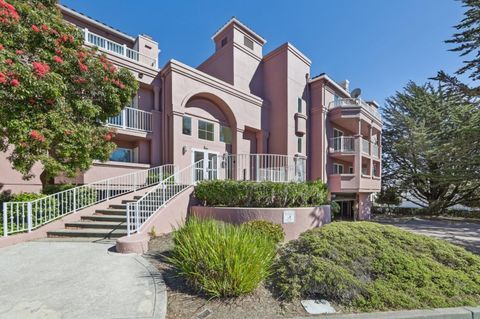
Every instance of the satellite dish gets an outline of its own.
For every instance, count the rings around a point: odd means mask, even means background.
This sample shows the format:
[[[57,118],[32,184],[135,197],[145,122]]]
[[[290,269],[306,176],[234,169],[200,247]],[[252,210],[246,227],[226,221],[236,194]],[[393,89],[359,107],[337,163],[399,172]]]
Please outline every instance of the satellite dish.
[[[351,91],[351,97],[354,98],[358,98],[361,94],[361,89],[359,88],[357,88]]]

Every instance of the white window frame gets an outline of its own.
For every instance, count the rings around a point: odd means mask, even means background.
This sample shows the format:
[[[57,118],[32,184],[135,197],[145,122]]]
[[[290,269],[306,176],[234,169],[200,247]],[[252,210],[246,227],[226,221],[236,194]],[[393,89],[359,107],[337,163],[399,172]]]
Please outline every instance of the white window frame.
[[[337,163],[333,163],[333,174],[338,175],[344,174],[344,165],[342,164]],[[338,169],[336,169],[337,167],[340,168],[341,166],[341,171],[340,173]]]
[[[182,133],[183,135],[192,136],[193,129],[192,122],[192,117],[190,116],[185,115],[183,116],[182,117]],[[187,118],[191,119],[190,120],[190,134],[185,133],[184,130],[184,126],[185,128],[184,123],[185,125],[184,120]]]
[[[199,119],[197,122],[197,137],[202,140],[211,141],[211,142],[215,141],[215,123],[212,122]],[[212,126],[212,140],[205,138],[201,138],[200,135],[200,131],[202,131],[206,133],[206,137],[208,133],[211,133],[207,130],[201,129],[200,126],[200,122],[202,122],[213,125]]]

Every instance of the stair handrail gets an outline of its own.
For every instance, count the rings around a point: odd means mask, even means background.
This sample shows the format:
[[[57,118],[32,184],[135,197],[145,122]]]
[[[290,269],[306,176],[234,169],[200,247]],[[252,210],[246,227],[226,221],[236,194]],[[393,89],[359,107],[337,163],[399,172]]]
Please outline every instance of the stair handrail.
[[[29,232],[45,224],[53,221],[66,215],[110,199],[157,184],[164,180],[165,178],[174,174],[176,165],[171,164],[167,164],[135,172],[125,174],[78,186],[43,197],[32,201],[12,202],[4,202],[2,211],[3,215],[3,236],[6,237],[11,234],[27,231]]]
[[[159,209],[163,207],[175,197],[190,187],[195,185],[196,182],[206,178],[208,164],[208,160],[200,160],[180,170],[176,171],[173,175],[168,177],[150,190],[138,200],[134,202],[127,203],[127,236],[140,231],[142,227]]]

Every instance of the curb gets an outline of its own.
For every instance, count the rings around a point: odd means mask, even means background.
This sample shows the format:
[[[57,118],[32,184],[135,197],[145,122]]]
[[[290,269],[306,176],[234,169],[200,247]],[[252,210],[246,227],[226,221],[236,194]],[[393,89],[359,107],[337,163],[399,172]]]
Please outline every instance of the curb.
[[[167,295],[166,286],[162,275],[159,270],[155,267],[142,256],[136,255],[134,259],[147,269],[153,281],[155,288],[155,302],[153,312],[150,318],[155,319],[165,319],[167,311]]]
[[[318,315],[305,317],[296,317],[292,319],[480,319],[480,307],[458,307],[454,308],[439,308],[427,310],[410,310],[400,311],[378,312],[369,313],[349,314]]]

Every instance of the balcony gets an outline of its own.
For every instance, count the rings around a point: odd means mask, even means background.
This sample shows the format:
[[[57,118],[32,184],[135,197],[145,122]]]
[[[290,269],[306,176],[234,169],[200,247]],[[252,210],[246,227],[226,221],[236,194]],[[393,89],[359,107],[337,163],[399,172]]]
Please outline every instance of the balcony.
[[[377,109],[359,98],[344,98],[342,99],[338,99],[334,101],[330,102],[329,109],[340,108],[346,108],[359,107],[363,109],[364,109],[375,118],[381,121],[381,116]]]
[[[363,193],[379,192],[381,187],[381,181],[380,177],[362,176],[357,175],[359,174],[330,174],[328,177],[328,187],[330,192],[335,193],[350,193],[365,192]]]
[[[98,47],[100,49],[114,55],[120,56],[133,61],[146,65],[150,67],[158,68],[158,63],[157,59],[144,55],[137,51],[127,47],[125,44],[121,44],[110,40],[101,36],[91,32],[86,28],[81,30],[84,34],[84,40],[86,44]]]
[[[106,125],[113,127],[121,128],[125,130],[132,130],[142,132],[152,132],[152,113],[134,108],[127,107],[122,110],[120,114],[114,117],[110,117],[107,121]]]
[[[354,153],[355,151],[355,142],[354,137],[350,136],[342,136],[338,137],[332,138],[330,140],[330,152],[333,153],[339,152],[340,153]]]

